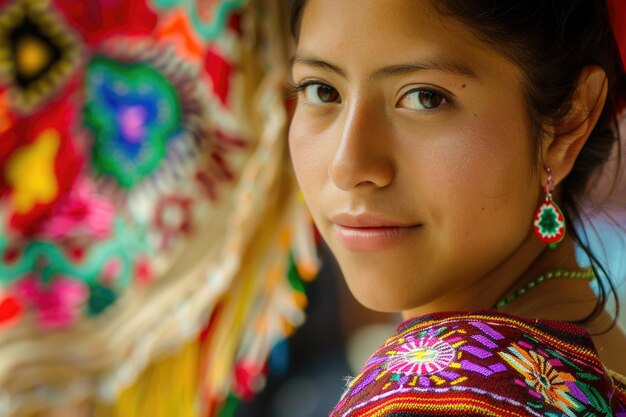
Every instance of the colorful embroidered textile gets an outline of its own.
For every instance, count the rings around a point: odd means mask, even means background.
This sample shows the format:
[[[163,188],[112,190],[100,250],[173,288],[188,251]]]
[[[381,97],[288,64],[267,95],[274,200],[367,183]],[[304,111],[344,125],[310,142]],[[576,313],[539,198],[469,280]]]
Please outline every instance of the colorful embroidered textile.
[[[406,417],[450,415],[467,416],[498,416],[517,417],[540,416],[556,417],[567,416],[605,416],[626,417],[626,384],[617,376],[610,377],[598,357],[589,334],[579,326],[563,322],[523,319],[492,311],[472,313],[441,313],[408,320],[373,354],[357,377],[350,381],[349,387],[330,416]]]
[[[287,56],[279,2],[272,0],[0,0],[0,416],[23,415],[85,399],[110,408],[106,416],[212,416],[231,391],[244,398],[261,387],[266,357],[274,344],[302,322],[306,300],[300,279],[314,276],[316,268],[312,227],[288,167],[285,129],[287,117],[283,95]]]

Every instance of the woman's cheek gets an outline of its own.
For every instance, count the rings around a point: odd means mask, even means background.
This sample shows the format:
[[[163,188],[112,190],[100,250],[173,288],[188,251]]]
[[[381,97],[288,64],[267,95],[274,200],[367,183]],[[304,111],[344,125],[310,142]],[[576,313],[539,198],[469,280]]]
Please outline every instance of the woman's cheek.
[[[324,167],[324,159],[322,153],[323,149],[319,144],[316,135],[307,130],[305,125],[294,118],[289,131],[289,150],[292,164],[298,185],[311,212],[314,218],[317,218],[318,206],[320,202],[320,198],[315,198],[319,193],[324,176],[327,171]]]
[[[306,171],[312,169],[310,168],[312,158],[311,151],[315,151],[315,147],[311,145],[316,141],[315,135],[312,133],[306,118],[301,116],[301,111],[297,108],[289,130],[289,149],[293,166],[296,173],[300,180],[304,179]]]
[[[427,169],[430,173],[431,192],[437,196],[436,210],[441,211],[435,218],[442,222],[442,226],[450,238],[468,238],[472,235],[492,236],[497,240],[502,231],[512,227],[511,223],[527,214],[529,201],[534,193],[528,192],[532,184],[529,148],[523,142],[529,140],[525,137],[505,136],[501,129],[489,129],[489,126],[476,126],[473,131],[470,123],[469,128],[440,139],[437,146],[429,152],[430,158],[426,159]]]

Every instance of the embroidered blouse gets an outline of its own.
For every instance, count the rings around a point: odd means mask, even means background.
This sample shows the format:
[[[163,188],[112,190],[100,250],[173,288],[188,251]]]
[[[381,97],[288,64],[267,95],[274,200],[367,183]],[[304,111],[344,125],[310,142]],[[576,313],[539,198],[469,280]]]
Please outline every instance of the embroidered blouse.
[[[356,416],[365,417],[421,417],[447,415],[467,416],[500,416],[517,417],[540,416],[556,417],[567,416],[605,416],[626,417],[626,379],[605,369],[599,358],[589,333],[582,327],[566,322],[519,318],[491,310],[472,313],[438,313],[408,320],[399,326],[396,332],[372,355],[356,378],[352,379],[330,417]]]

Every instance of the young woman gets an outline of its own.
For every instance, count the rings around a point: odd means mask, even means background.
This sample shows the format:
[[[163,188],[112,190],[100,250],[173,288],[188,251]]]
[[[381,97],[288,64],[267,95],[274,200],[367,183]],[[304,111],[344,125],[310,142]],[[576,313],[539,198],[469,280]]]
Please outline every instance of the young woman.
[[[626,337],[603,310],[611,285],[596,260],[588,270],[578,266],[574,245],[585,243],[573,227],[595,174],[617,145],[617,113],[626,94],[624,69],[609,22],[621,6],[598,0],[519,1],[515,0],[312,0],[295,2],[292,25],[297,47],[292,60],[292,75],[297,102],[288,138],[297,179],[319,231],[336,257],[351,291],[364,306],[380,311],[401,311],[406,319],[350,383],[332,416],[422,416],[441,415],[584,416],[626,415],[626,384],[616,372],[626,373]],[[590,289],[589,281],[598,277],[600,298]]]

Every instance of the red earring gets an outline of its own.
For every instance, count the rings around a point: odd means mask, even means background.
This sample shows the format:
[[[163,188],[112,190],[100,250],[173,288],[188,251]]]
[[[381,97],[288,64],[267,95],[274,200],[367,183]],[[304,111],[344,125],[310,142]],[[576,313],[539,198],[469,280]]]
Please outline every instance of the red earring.
[[[533,225],[534,233],[540,241],[549,245],[550,249],[555,249],[559,243],[564,239],[566,230],[565,222],[563,214],[559,207],[552,199],[552,193],[555,189],[552,173],[550,168],[546,167],[548,175],[548,179],[544,190],[546,194],[545,202],[539,207],[535,215]]]

